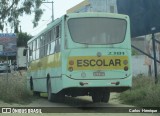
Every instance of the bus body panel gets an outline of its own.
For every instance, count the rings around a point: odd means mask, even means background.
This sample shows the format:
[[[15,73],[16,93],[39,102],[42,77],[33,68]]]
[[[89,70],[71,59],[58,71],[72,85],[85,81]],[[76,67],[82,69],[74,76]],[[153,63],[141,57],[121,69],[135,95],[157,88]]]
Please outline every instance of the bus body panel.
[[[80,49],[70,50],[70,52],[68,52],[68,57],[65,57],[66,61],[67,62],[62,64],[64,64],[63,68],[67,67],[65,68],[67,69],[63,72],[66,72],[66,75],[72,77],[70,78],[79,79],[108,79],[125,78],[126,76],[131,74],[131,60],[129,56],[130,52],[130,50],[122,49],[118,49],[112,48],[114,49],[106,48],[97,49],[95,48],[89,49],[85,48],[87,49]],[[97,76],[92,74],[95,72],[104,72],[104,75]],[[124,71],[124,69],[127,65],[128,69],[127,71]],[[85,77],[82,77],[82,74],[85,73]],[[97,54],[101,54],[103,56],[97,56]],[[70,71],[69,67],[73,69]],[[73,62],[73,64],[70,64],[70,62]],[[127,62],[126,63],[126,64],[123,63]],[[80,54],[82,55],[79,55]]]
[[[50,76],[52,83],[53,86],[57,85],[57,81],[54,80],[58,80],[56,79],[61,78],[62,71],[61,62],[62,64],[61,57],[61,53],[58,53],[45,57],[41,60],[32,61],[32,62],[29,68],[28,67],[28,72],[29,72],[27,76],[28,78],[28,86],[29,84],[29,80],[31,76],[33,80],[34,90],[36,91],[47,92],[47,76]],[[56,87],[52,87],[54,88],[53,91],[54,92],[56,93],[57,92]]]
[[[85,88],[87,87],[91,88],[98,87],[107,87],[105,88],[109,87],[107,88],[112,87],[116,87],[116,88],[120,87],[124,88],[122,87],[126,87],[130,88],[132,84],[132,75],[128,75],[126,78],[122,79],[115,79],[117,80],[113,79],[104,80],[102,79],[97,80],[99,79],[93,80],[95,79],[89,80],[90,79],[84,80],[78,80],[72,79],[64,75],[63,78],[63,89],[70,88],[76,88],[85,87]],[[119,84],[117,85],[114,83],[119,82]],[[81,83],[84,83],[84,85],[81,85]]]
[[[91,18],[91,20],[96,17],[103,18],[112,18],[118,20],[125,20],[127,23],[126,31],[125,36],[124,38],[128,38],[122,41],[122,42],[114,44],[98,45],[93,45],[80,43],[74,42],[68,25],[66,31],[67,39],[67,49],[65,53],[65,59],[62,60],[66,61],[62,64],[64,64],[63,68],[66,67],[66,71],[64,68],[62,72],[66,72],[66,75],[71,78],[76,79],[113,79],[124,78],[131,74],[131,66],[131,48],[130,41],[131,43],[130,36],[130,31],[129,20],[128,16],[124,15],[117,15],[111,14],[107,15],[104,13],[99,13],[95,15],[94,13],[84,13],[86,14],[78,15],[80,14],[69,15],[69,17],[65,20],[69,21],[71,19],[85,18],[87,17]],[[125,66],[129,67],[127,71],[124,71]],[[122,63],[126,60],[128,63],[125,65]],[[71,65],[70,66],[70,62],[75,63]],[[97,74],[95,77],[93,73]],[[98,56],[99,53],[102,56]],[[69,60],[67,61],[64,60],[67,59],[65,60]],[[84,77],[81,76],[84,75]],[[98,73],[100,72],[101,74]],[[99,74],[100,76],[97,75]]]

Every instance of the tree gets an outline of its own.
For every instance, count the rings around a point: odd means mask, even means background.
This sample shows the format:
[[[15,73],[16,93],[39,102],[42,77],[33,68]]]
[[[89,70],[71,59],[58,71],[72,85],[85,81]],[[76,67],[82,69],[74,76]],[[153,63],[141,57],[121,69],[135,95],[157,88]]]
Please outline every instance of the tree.
[[[17,34],[17,47],[26,46],[27,46],[27,41],[32,38],[32,36],[27,34],[28,33],[23,33],[21,32]]]
[[[42,9],[40,7],[42,3],[43,0],[0,0],[0,30],[2,30],[3,32],[4,25],[10,25],[11,27],[12,28],[17,29],[18,26],[20,21],[19,22],[19,18],[21,15],[22,17],[24,13],[25,14],[29,15],[34,14],[33,26],[36,27],[38,24],[39,19],[40,21],[41,16],[43,13]]]

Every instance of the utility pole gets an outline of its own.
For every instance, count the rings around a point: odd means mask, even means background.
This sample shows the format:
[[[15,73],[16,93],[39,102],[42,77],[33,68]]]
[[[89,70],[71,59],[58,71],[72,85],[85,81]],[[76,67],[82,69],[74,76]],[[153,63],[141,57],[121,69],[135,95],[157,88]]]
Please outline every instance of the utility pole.
[[[54,21],[54,10],[53,6],[54,2],[53,1],[51,2],[41,2],[44,3],[51,3],[52,5],[52,21]]]
[[[157,63],[156,59],[157,61],[156,54],[156,48],[157,50],[155,43],[155,36],[154,35],[156,28],[154,27],[151,28],[152,34],[152,42],[153,48],[154,62],[154,66],[155,80],[155,84],[159,83],[158,82],[157,71]]]

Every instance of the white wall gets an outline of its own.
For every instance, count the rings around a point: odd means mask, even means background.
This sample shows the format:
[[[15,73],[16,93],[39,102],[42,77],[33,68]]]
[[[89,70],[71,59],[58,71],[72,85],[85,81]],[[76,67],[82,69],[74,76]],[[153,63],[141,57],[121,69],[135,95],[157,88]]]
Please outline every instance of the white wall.
[[[148,65],[145,64],[145,60],[146,56],[144,55],[134,55],[136,56],[132,56],[132,72],[133,76],[135,76],[139,74],[142,74],[148,76],[148,69],[149,71]],[[152,59],[151,72],[152,70],[152,77],[154,74],[154,63]],[[160,66],[157,62],[157,71],[159,74],[160,70]]]

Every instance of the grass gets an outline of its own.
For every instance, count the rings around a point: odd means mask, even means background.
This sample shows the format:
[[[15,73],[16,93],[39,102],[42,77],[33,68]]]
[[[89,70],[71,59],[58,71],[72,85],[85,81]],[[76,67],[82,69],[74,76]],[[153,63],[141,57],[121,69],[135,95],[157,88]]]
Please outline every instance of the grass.
[[[132,105],[140,107],[160,107],[160,83],[156,84],[155,85],[153,77],[146,77],[142,75],[140,75],[136,77],[133,77],[133,85],[132,89],[124,92],[120,94],[120,99],[123,103]]]
[[[159,83],[155,85],[154,83],[154,79],[151,77],[146,77],[142,75],[140,75],[136,77],[133,77],[133,85],[132,89],[124,92],[120,94],[119,98],[123,103],[132,105],[140,107],[160,107],[160,83]],[[18,72],[9,74],[8,78],[7,79],[7,74],[3,75],[0,75],[0,100],[9,103],[27,104],[31,103],[31,102],[34,98],[31,91],[27,90],[26,80],[26,76],[24,72],[23,71],[22,76],[21,76]],[[45,93],[40,95],[45,97],[48,95]]]
[[[0,100],[1,100],[8,103],[14,103],[25,104],[30,103],[32,99],[32,95],[31,91],[27,90],[26,79],[25,73],[22,73],[22,76],[17,72],[15,73],[8,74],[8,78],[7,75],[7,74],[0,75]]]

